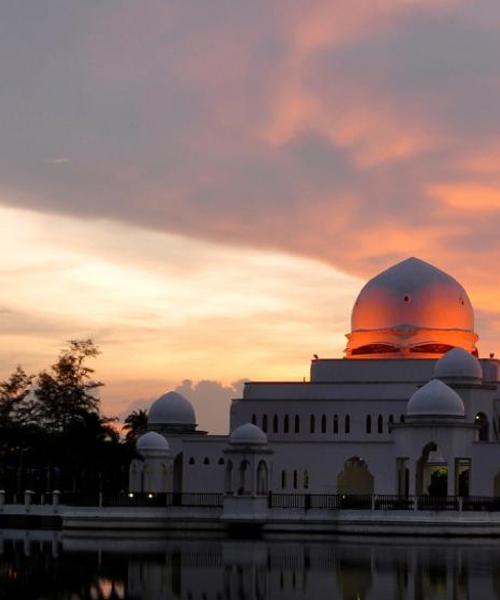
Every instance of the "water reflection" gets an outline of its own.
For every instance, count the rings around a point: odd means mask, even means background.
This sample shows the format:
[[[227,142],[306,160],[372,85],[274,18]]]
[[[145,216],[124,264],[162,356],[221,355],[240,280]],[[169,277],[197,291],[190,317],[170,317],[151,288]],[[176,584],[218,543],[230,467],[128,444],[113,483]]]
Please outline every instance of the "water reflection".
[[[267,541],[220,539],[167,539],[166,534],[145,535],[89,534],[58,532],[7,530],[0,533],[0,598],[76,600],[158,599],[207,600],[335,599],[350,600],[388,599],[393,600],[500,600],[500,545],[495,541],[476,541],[395,539],[379,540],[343,538],[328,541],[294,540],[290,539]]]

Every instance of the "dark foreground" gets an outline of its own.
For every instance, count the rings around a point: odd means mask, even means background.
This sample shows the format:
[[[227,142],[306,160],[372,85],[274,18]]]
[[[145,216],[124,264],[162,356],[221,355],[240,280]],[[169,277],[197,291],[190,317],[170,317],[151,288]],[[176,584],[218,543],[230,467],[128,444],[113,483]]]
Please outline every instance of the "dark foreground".
[[[204,538],[167,539],[164,533],[156,535],[82,534],[61,532],[8,530],[1,532],[0,598],[32,599],[85,600],[134,598],[139,599],[228,600],[327,599],[360,600],[369,599],[408,600],[437,600],[500,599],[500,542],[484,540],[440,540],[331,538],[320,541],[304,539],[247,540]]]

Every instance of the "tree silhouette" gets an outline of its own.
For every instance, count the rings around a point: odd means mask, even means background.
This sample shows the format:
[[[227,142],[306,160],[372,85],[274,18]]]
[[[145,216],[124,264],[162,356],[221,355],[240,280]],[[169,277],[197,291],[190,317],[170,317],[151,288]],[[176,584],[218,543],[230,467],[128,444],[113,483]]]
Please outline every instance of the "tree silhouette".
[[[147,424],[147,412],[141,409],[135,410],[125,418],[123,430],[126,431],[125,441],[129,444],[134,444],[139,436],[145,431]]]

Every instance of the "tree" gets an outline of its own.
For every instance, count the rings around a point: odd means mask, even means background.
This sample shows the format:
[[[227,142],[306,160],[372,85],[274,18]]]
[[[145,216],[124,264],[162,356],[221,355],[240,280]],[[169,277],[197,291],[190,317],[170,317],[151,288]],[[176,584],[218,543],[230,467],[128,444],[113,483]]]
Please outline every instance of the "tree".
[[[28,398],[33,382],[34,376],[27,374],[19,364],[15,370],[7,380],[0,382],[0,423],[5,424],[10,421],[16,422],[22,420],[22,415],[26,412],[27,404],[30,404]]]
[[[135,444],[136,440],[145,430],[147,425],[147,412],[143,409],[135,410],[125,418],[123,430],[126,431],[125,441],[129,444]]]
[[[91,339],[84,340],[70,340],[67,347],[61,351],[58,361],[47,371],[43,371],[38,375],[36,388],[34,392],[38,400],[38,408],[41,420],[47,429],[54,431],[62,431],[74,420],[82,419],[87,413],[98,413],[100,401],[95,391],[104,384],[92,379],[93,369],[86,365],[87,359],[94,358],[99,354],[99,350]]]

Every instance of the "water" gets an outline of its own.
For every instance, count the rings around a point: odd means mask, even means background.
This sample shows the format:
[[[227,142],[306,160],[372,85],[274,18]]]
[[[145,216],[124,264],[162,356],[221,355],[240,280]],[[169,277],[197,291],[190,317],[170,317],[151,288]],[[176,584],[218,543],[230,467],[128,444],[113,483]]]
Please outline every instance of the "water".
[[[271,541],[197,538],[169,539],[165,533],[129,535],[8,530],[1,532],[0,598],[59,600],[137,599],[160,600],[280,600],[308,599],[377,600],[479,600],[500,599],[500,541],[492,540],[384,539],[342,538],[319,541],[287,538]]]

